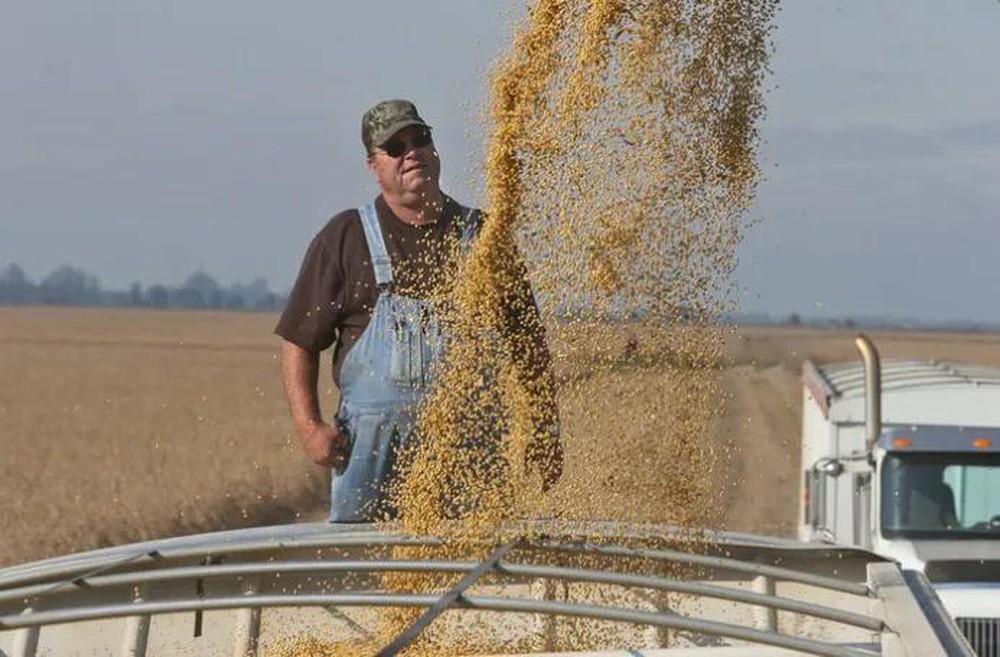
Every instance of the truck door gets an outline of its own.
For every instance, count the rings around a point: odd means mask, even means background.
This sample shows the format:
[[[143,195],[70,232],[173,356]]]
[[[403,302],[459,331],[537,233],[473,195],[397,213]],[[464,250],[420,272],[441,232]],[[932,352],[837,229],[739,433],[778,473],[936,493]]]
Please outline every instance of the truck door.
[[[864,511],[866,517],[863,521],[858,515],[858,484],[854,478],[861,473],[861,467],[867,474],[867,467],[856,461],[857,465],[851,465],[850,457],[864,452],[864,429],[863,425],[838,425],[838,430],[836,435],[835,452],[845,465],[846,470],[838,477],[828,477],[827,485],[828,489],[827,494],[829,513],[828,518],[829,526],[838,541],[858,545],[858,528],[861,522],[867,522],[868,510]]]

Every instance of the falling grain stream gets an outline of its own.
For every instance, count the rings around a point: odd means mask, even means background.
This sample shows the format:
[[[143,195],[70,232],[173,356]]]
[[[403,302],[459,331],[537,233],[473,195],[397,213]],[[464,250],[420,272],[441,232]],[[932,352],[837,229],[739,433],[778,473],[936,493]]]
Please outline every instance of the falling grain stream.
[[[406,482],[394,492],[404,531],[448,537],[456,556],[479,558],[510,535],[511,520],[530,535],[533,519],[557,518],[566,523],[596,519],[669,524],[693,528],[721,526],[726,491],[713,484],[728,446],[708,441],[725,405],[720,366],[727,331],[716,320],[733,306],[736,253],[758,182],[756,155],[775,0],[538,0],[514,34],[513,45],[492,73],[484,225],[475,246],[459,265],[457,281],[435,300],[451,333],[448,355],[419,414],[420,446],[405,456]],[[457,655],[514,650],[604,648],[621,639],[599,624],[581,622],[545,645],[482,645],[472,624],[465,636],[428,629],[407,655]],[[526,271],[534,289],[552,354],[553,378],[526,376],[523,352],[532,349],[532,327],[511,328],[506,320],[514,289]],[[374,642],[358,646],[298,639],[276,655],[353,655],[374,653],[419,613],[384,612]],[[559,484],[543,495],[541,478],[525,456],[543,450],[556,430],[565,448],[565,470]],[[453,579],[395,575],[384,579],[383,587],[396,590],[446,591]],[[551,404],[559,405],[559,429],[541,422]],[[412,548],[398,557],[421,557]]]

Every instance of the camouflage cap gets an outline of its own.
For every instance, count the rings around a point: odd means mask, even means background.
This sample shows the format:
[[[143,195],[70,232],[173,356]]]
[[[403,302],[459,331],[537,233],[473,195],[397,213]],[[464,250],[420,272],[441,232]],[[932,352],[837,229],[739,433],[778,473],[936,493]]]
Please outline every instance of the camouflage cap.
[[[414,125],[421,125],[431,127],[420,117],[414,104],[406,100],[395,99],[380,102],[366,111],[362,118],[361,133],[362,141],[368,154],[372,153],[374,147],[382,145],[401,129]]]

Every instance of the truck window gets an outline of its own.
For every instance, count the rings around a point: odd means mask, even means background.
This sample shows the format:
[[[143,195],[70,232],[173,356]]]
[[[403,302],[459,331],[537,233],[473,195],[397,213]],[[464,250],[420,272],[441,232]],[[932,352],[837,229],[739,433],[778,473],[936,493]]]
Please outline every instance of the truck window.
[[[883,461],[881,501],[881,522],[883,536],[921,538],[971,536],[1000,539],[1000,454],[988,453],[891,453]]]

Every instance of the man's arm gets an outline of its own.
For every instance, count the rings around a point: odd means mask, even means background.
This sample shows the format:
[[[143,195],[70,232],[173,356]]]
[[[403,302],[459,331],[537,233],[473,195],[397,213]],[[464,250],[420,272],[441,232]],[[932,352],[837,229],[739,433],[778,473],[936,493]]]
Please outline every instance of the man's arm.
[[[282,364],[285,392],[294,426],[305,452],[310,460],[319,465],[331,468],[342,468],[346,463],[348,452],[348,439],[335,423],[327,424],[322,420],[317,389],[319,369],[319,353],[307,350],[287,340],[283,340],[282,351]]]

